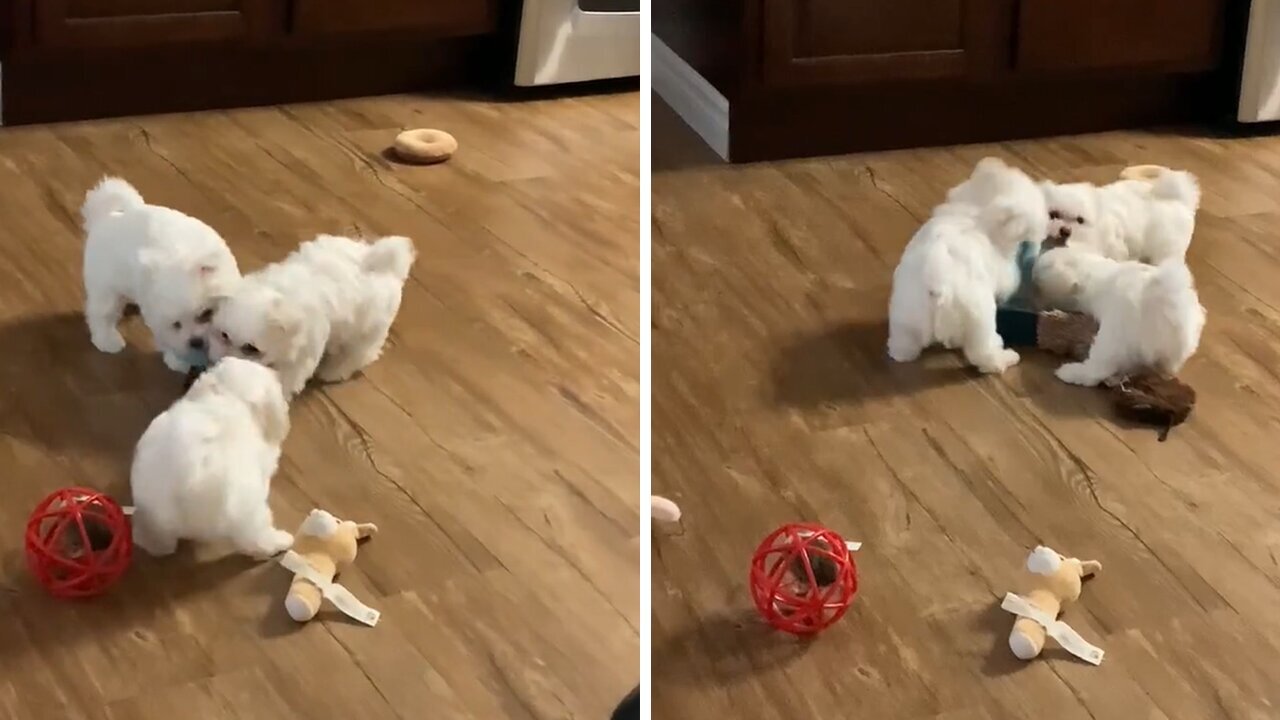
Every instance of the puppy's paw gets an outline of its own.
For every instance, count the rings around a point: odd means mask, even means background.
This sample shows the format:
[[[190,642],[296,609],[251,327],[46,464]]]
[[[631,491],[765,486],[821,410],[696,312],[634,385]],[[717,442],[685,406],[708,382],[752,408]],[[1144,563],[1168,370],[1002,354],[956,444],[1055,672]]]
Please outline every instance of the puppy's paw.
[[[91,331],[91,340],[95,347],[100,351],[113,354],[121,352],[125,347],[126,343],[122,335],[114,327],[109,330],[103,331]]]
[[[988,374],[998,374],[1017,364],[1020,360],[1020,356],[1016,351],[1009,349],[1003,349],[993,353],[989,357],[985,357],[975,363],[975,366],[980,372]]]
[[[1055,374],[1060,380],[1069,384],[1084,386],[1093,386],[1097,384],[1097,379],[1087,369],[1083,363],[1068,363],[1059,367]]]
[[[888,344],[888,354],[890,358],[896,362],[904,363],[917,360],[921,354],[922,348],[917,344],[906,342],[901,342],[891,338]]]
[[[135,530],[133,537],[134,544],[141,548],[153,557],[162,557],[170,555],[176,551],[178,542],[177,537],[156,534],[143,531]]]
[[[265,559],[273,557],[291,548],[294,541],[293,535],[285,531],[274,529],[264,533],[258,541],[253,554],[260,559]]]

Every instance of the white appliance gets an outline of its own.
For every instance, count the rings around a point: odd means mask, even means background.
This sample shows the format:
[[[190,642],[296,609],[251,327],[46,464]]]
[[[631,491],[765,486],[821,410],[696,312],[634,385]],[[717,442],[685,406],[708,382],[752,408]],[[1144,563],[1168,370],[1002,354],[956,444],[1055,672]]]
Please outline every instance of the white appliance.
[[[1280,0],[1252,0],[1249,18],[1239,106],[1237,117],[1240,122],[1256,122],[1280,120]]]
[[[640,72],[640,0],[524,0],[518,41],[515,83],[521,86],[547,85],[592,80],[638,76]]]

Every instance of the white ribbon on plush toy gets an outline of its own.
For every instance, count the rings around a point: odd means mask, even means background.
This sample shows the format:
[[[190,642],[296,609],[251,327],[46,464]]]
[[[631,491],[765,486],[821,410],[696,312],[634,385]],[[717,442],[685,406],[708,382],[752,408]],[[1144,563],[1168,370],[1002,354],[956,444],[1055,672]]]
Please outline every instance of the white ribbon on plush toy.
[[[1007,593],[1001,606],[1002,609],[1018,616],[1028,618],[1045,628],[1047,634],[1073,655],[1096,666],[1101,664],[1104,654],[1103,650],[1091,644],[1064,622],[1058,620],[1033,605],[1026,599],[1012,593]]]
[[[380,612],[369,607],[356,598],[347,588],[324,577],[295,552],[289,549],[280,559],[280,565],[317,586],[320,590],[323,597],[331,602],[344,614],[371,627],[376,625],[380,618]]]

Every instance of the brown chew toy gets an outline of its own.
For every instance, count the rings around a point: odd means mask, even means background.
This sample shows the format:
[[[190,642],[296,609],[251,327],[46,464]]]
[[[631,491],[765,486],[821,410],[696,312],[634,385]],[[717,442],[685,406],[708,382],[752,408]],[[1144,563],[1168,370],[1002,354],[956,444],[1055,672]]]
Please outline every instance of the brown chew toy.
[[[821,552],[805,553],[799,554],[793,559],[791,568],[792,580],[802,592],[807,591],[809,582],[802,555],[807,557],[809,561],[809,566],[813,573],[814,581],[818,588],[825,588],[835,583],[839,575],[839,568],[831,558],[823,555],[821,551],[829,551],[830,547],[825,541],[818,539],[813,542],[813,547]]]
[[[1067,558],[1047,547],[1039,546],[1029,555],[1026,565],[1032,577],[1028,590],[1020,597],[1047,618],[1056,620],[1067,605],[1081,596],[1083,579],[1094,575],[1102,569],[1098,561],[1084,561],[1074,558]],[[1023,660],[1029,660],[1038,656],[1043,649],[1048,632],[1042,624],[1028,617],[1020,616],[1015,622],[1009,638],[1009,646],[1015,656]],[[1102,657],[1099,650],[1098,661]]]
[[[1037,318],[1037,346],[1045,351],[1077,360],[1086,358],[1099,326],[1094,318],[1085,314],[1053,310],[1040,313]]]
[[[414,129],[401,132],[394,140],[394,149],[397,156],[408,162],[423,164],[431,164],[443,162],[449,159],[458,149],[458,142],[452,135],[442,130],[430,129]]]
[[[1118,414],[1131,420],[1162,428],[1158,439],[1163,442],[1172,428],[1186,421],[1196,403],[1196,394],[1193,388],[1174,377],[1165,377],[1153,371],[1130,376],[1112,389],[1115,408]]]
[[[1132,421],[1154,426],[1160,430],[1159,441],[1165,441],[1171,429],[1185,422],[1196,404],[1196,394],[1193,388],[1174,377],[1166,377],[1151,370],[1132,374],[1109,388],[1116,414]],[[1099,324],[1089,315],[1053,310],[1037,314],[1035,347],[1079,362],[1086,358]]]
[[[341,521],[324,510],[312,510],[295,535],[295,541],[289,553],[298,556],[313,573],[331,583],[334,577],[356,558],[359,540],[369,537],[378,531],[376,525]],[[291,618],[299,622],[305,622],[315,617],[321,607],[323,596],[322,588],[299,573],[294,578],[285,602],[286,608]]]

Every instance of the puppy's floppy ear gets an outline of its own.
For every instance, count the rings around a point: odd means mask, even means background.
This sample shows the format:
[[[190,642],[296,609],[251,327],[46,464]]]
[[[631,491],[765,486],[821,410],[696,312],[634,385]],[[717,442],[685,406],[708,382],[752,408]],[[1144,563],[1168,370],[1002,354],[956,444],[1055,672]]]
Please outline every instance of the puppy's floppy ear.
[[[266,318],[268,323],[278,331],[287,336],[295,335],[299,330],[305,319],[299,308],[281,295],[272,298],[267,308]]]
[[[1004,243],[1015,243],[1031,239],[1031,226],[1021,209],[1011,203],[1003,201],[997,201],[983,208],[979,216],[979,222],[984,231],[994,240]]]

